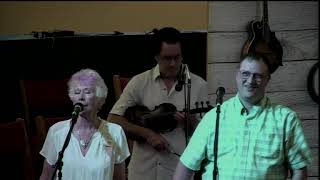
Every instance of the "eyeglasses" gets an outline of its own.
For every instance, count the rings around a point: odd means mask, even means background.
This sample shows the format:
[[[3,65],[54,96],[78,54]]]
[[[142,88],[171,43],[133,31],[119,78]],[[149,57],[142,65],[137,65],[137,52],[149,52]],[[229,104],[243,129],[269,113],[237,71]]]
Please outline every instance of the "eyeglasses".
[[[173,60],[175,62],[179,62],[183,60],[182,56],[180,55],[176,55],[178,56],[159,56],[159,59],[163,61],[164,62],[169,63]]]
[[[267,78],[269,76],[267,75],[266,75],[258,73],[252,73],[248,71],[241,71],[239,70],[240,73],[243,80],[245,80],[249,79],[249,76],[250,78],[252,74],[254,80],[259,83],[263,80]]]

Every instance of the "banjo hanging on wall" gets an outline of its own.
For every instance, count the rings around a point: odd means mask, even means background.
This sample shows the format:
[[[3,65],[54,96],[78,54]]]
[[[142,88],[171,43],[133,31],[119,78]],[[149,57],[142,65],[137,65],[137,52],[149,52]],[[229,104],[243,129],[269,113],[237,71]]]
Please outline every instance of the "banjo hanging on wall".
[[[275,33],[270,30],[268,19],[268,5],[266,0],[264,0],[263,3],[263,15],[260,21],[254,20],[248,23],[247,29],[249,36],[243,47],[241,54],[241,59],[245,56],[250,53],[259,53],[266,57],[268,61],[270,69],[270,73],[272,73],[279,67],[277,66],[282,66],[282,62],[283,50],[281,45],[279,41],[275,35]]]
[[[307,86],[308,92],[310,96],[318,105],[320,104],[319,87],[319,62],[316,62],[311,68],[308,74],[307,81]]]

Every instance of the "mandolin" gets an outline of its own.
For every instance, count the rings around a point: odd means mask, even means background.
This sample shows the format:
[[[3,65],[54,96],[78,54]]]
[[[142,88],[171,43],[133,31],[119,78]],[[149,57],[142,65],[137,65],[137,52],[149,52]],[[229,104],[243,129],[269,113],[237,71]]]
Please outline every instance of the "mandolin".
[[[250,22],[249,23],[247,27],[248,34],[249,36],[243,47],[241,54],[241,59],[245,56],[250,53],[258,53],[263,55],[267,60],[269,65],[270,71],[270,73],[272,73],[279,67],[277,66],[282,66],[283,49],[281,45],[274,32],[271,31],[268,22],[268,8],[267,1],[265,0],[263,2],[263,16],[261,21],[254,20]]]
[[[174,115],[177,111],[177,109],[173,104],[169,103],[162,103],[154,108],[154,110],[149,110],[147,107],[139,105],[127,108],[127,109],[124,115],[127,120],[132,123],[143,127],[148,128],[156,132],[167,132],[171,131],[176,128],[177,124],[177,122],[174,117]],[[190,110],[190,114],[202,113],[207,112],[213,108],[209,103],[210,102],[206,102],[207,107],[203,107],[203,103],[201,103],[201,107],[198,107],[198,103],[196,103],[196,108]]]

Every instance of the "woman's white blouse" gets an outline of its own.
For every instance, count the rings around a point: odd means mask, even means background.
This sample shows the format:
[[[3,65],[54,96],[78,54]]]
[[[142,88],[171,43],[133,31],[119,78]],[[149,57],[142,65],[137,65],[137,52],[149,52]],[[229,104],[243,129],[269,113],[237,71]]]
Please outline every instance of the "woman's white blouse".
[[[90,146],[85,156],[82,155],[79,142],[72,133],[71,136],[70,141],[63,155],[62,179],[67,180],[113,180],[114,165],[122,162],[130,155],[125,134],[119,125],[102,120],[102,121],[98,130],[92,137]],[[51,165],[55,165],[58,158],[58,153],[61,151],[70,127],[70,119],[65,121],[62,121],[55,124],[49,129],[47,136],[40,154],[46,158],[47,162]]]

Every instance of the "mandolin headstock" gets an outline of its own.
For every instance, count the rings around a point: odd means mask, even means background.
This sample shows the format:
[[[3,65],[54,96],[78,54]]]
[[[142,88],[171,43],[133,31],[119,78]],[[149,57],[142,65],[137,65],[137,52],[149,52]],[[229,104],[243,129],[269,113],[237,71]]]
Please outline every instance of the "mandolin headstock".
[[[202,101],[198,102],[195,102],[195,106],[196,108],[190,110],[190,114],[200,114],[200,116],[201,118],[203,114],[211,110],[213,108],[212,104],[211,106],[209,101],[204,102]],[[185,108],[183,111],[186,112]]]

